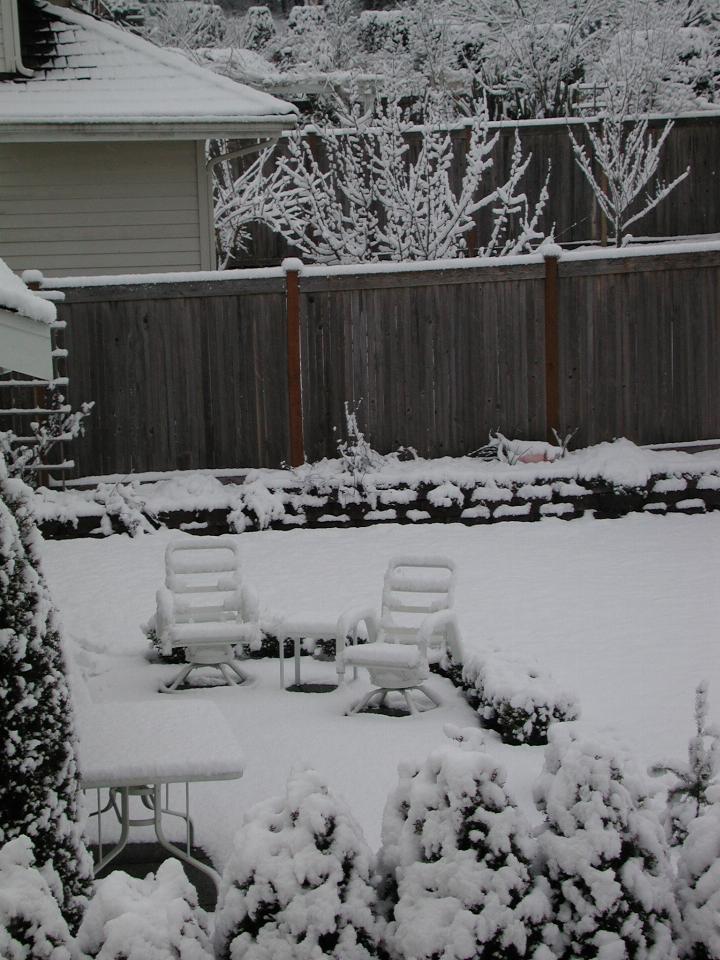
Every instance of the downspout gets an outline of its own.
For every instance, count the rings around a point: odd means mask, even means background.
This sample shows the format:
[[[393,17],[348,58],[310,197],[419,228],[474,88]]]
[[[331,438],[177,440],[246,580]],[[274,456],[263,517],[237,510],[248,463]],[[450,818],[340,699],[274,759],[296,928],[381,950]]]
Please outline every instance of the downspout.
[[[12,63],[13,71],[21,76],[28,78],[34,76],[34,71],[24,66],[22,62],[21,47],[17,6],[17,0],[0,0],[2,7],[2,11],[5,15],[3,18],[6,24],[9,24],[12,47]]]

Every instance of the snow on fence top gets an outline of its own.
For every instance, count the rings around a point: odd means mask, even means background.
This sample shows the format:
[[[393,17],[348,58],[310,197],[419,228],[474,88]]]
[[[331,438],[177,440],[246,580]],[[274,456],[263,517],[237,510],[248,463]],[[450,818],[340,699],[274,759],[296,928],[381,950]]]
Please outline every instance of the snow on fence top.
[[[538,265],[543,263],[544,256],[556,256],[564,262],[575,262],[641,257],[720,252],[720,240],[690,241],[677,240],[671,242],[638,244],[622,247],[581,248],[571,251],[564,250],[556,244],[545,242],[535,253],[500,257],[457,258],[428,261],[393,262],[329,265],[307,265],[294,258],[286,260],[278,267],[243,269],[220,271],[191,271],[178,273],[53,277],[50,282],[54,288],[90,287],[170,283],[219,282],[235,280],[274,279],[282,278],[288,270],[297,270],[304,277],[326,277],[421,272]]]
[[[27,125],[142,121],[160,124],[202,122],[270,124],[292,123],[296,110],[293,106],[272,96],[208,71],[178,54],[161,48],[120,28],[69,8],[38,2],[34,13],[42,22],[40,30],[35,24],[36,33],[47,42],[48,34],[52,35],[54,50],[49,60],[46,54],[33,76],[0,83],[0,122]],[[32,58],[32,37],[24,37],[24,47]]]
[[[24,281],[19,277],[0,258],[0,307],[20,314],[33,320],[49,324],[54,322],[58,316],[55,304],[38,296],[28,289]]]

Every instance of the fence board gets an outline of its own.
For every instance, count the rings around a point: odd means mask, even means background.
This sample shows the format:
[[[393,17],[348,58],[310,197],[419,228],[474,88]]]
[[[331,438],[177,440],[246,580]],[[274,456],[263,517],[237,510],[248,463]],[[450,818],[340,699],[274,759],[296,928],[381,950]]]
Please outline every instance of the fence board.
[[[616,259],[560,260],[558,273],[559,423],[546,425],[544,264],[533,262],[452,270],[323,276],[300,277],[302,405],[307,459],[333,456],[344,429],[344,402],[359,403],[359,423],[380,452],[411,445],[423,456],[459,455],[483,445],[491,429],[526,438],[544,437],[548,425],[563,431],[579,428],[576,445],[625,436],[640,443],[720,437],[720,250],[647,256],[628,254]],[[97,401],[85,435],[69,452],[84,475],[175,469],[276,466],[289,457],[286,304],[281,279],[240,277],[222,282],[143,284],[99,288],[69,288],[60,315],[66,322],[74,403]]]

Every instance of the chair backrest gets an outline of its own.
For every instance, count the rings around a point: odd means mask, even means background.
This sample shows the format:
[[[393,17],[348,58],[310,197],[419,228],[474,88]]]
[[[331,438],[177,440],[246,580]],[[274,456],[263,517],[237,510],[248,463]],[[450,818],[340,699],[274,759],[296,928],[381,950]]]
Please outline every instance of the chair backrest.
[[[220,537],[192,538],[171,542],[165,550],[165,585],[173,597],[174,619],[176,623],[214,622],[237,619],[242,610],[243,603],[241,589],[240,555],[236,540]]]
[[[429,614],[451,608],[454,600],[456,566],[451,559],[441,556],[399,556],[391,559],[384,578],[379,639],[392,642],[412,642],[423,619]]]

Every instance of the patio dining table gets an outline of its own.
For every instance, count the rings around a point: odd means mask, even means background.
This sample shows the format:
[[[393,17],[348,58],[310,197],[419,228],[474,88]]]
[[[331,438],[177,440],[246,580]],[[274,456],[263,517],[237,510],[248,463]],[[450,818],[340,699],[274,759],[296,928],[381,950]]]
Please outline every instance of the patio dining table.
[[[192,823],[190,817],[190,783],[236,779],[242,776],[244,765],[241,749],[231,729],[217,708],[208,702],[193,702],[183,698],[182,702],[133,701],[83,704],[77,711],[80,781],[83,790],[97,792],[97,809],[90,814],[98,818],[98,860],[94,867],[97,873],[115,859],[128,843],[130,826],[152,826],[159,844],[170,853],[208,875],[219,889],[220,876],[214,869],[192,856]],[[103,857],[102,815],[112,808],[120,823],[120,838]],[[185,822],[186,842],[184,849],[169,841],[165,835],[164,820],[167,816],[178,817]],[[185,810],[181,811],[170,809],[170,786],[175,784],[184,786]],[[138,797],[147,811],[147,817],[131,817],[130,797]],[[103,806],[103,791],[107,791],[107,799]]]

